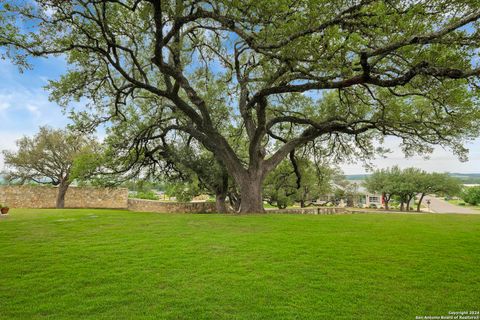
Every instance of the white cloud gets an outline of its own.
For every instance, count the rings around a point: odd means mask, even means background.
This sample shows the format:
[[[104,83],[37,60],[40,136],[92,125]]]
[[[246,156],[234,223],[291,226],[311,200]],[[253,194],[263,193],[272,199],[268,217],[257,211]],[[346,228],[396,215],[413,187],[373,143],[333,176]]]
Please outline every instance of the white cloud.
[[[16,141],[24,135],[23,133],[19,132],[0,132],[0,151],[3,150],[15,151],[17,149],[16,145]],[[0,153],[0,173],[4,168],[3,156],[1,152]]]
[[[435,148],[433,153],[426,159],[420,156],[406,158],[402,152],[399,145],[399,140],[395,138],[387,138],[384,146],[389,148],[393,151],[385,158],[379,158],[373,161],[374,167],[379,169],[397,165],[402,168],[415,167],[431,172],[447,172],[470,173],[480,173],[480,138],[473,142],[465,145],[470,150],[468,162],[462,162],[450,151],[439,147]],[[359,174],[367,172],[360,162],[355,164],[343,164],[341,167],[345,174]]]
[[[14,119],[19,115],[19,112],[27,112],[36,117],[39,117],[43,115],[48,115],[52,113],[57,113],[57,111],[61,111],[60,107],[52,103],[48,99],[48,93],[42,90],[31,90],[19,87],[21,88],[7,89],[0,89],[0,114],[3,118]]]
[[[10,106],[10,104],[8,102],[0,100],[0,112],[7,110]],[[1,96],[0,98],[1,100]]]
[[[35,105],[31,104],[27,104],[26,107],[27,110],[31,112],[34,116],[39,117],[41,116],[41,112],[39,111],[39,107]]]
[[[64,127],[69,120],[62,114],[60,107],[48,100],[48,93],[41,89],[31,89],[18,87],[13,89],[6,89],[0,88],[0,117],[1,121],[0,130],[0,151],[5,149],[12,150],[16,149],[15,141],[25,135],[32,135],[38,131],[38,127],[44,125],[49,125],[53,127]],[[3,170],[3,159],[0,154],[0,171]]]

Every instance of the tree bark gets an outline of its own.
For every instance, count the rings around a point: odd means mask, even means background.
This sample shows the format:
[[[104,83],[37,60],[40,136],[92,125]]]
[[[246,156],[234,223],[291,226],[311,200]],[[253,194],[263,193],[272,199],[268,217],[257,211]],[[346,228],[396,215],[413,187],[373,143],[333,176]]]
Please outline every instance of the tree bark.
[[[228,209],[226,203],[226,192],[220,192],[216,194],[216,201],[215,206],[216,204],[216,209],[217,213],[227,213],[228,211]]]
[[[226,170],[222,170],[222,174],[221,179],[216,185],[214,189],[215,189],[216,203],[216,209],[217,213],[226,213],[228,212],[228,208],[226,202],[226,198],[228,193],[229,183],[229,178],[228,174]]]
[[[230,191],[229,193],[228,191],[228,196],[229,202],[234,211],[234,212],[238,212],[240,208],[241,199],[236,191]]]
[[[410,195],[412,196],[408,196],[407,198],[406,211],[409,212],[410,212],[411,204],[413,198],[414,200],[415,195]]]
[[[417,206],[417,212],[420,212],[421,204],[425,195],[426,194],[422,193],[418,203]]]
[[[400,211],[404,211],[404,203],[402,199],[400,207]]]
[[[56,208],[59,209],[64,208],[65,204],[65,195],[68,189],[69,185],[69,183],[65,181],[61,181],[58,187],[58,190],[56,202]]]
[[[262,188],[263,178],[263,174],[255,174],[253,175],[247,175],[240,178],[239,184],[241,199],[241,201],[239,213],[243,214],[252,213],[264,213],[263,200]]]

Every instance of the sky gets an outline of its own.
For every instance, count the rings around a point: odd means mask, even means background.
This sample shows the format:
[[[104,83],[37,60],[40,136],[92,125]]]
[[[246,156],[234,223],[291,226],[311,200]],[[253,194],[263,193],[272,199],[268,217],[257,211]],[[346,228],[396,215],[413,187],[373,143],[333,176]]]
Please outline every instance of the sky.
[[[25,135],[31,136],[37,131],[39,126],[47,125],[57,128],[62,128],[69,122],[68,117],[62,112],[62,108],[48,99],[49,93],[42,88],[51,80],[58,79],[61,74],[65,72],[66,64],[63,58],[38,58],[33,61],[33,69],[20,73],[17,67],[12,65],[9,61],[0,60],[0,149],[15,150],[15,141]],[[466,173],[480,173],[480,138],[467,146],[470,150],[469,161],[461,163],[450,151],[437,148],[427,161],[420,156],[406,159],[398,147],[398,140],[394,138],[387,138],[385,144],[393,152],[385,158],[376,159],[373,163],[376,168],[383,168],[397,165],[403,168],[414,166],[428,171]],[[354,164],[342,164],[341,167],[345,174],[361,174],[367,172],[366,168],[360,163]],[[0,154],[0,172],[3,168],[3,160]]]

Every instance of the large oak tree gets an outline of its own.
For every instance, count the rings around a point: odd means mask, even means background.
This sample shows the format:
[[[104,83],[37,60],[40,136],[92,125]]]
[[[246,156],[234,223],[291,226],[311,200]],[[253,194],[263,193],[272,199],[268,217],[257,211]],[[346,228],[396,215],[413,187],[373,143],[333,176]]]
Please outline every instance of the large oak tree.
[[[376,142],[388,135],[399,137],[406,153],[431,151],[433,145],[444,145],[462,157],[466,154],[463,143],[479,134],[478,82],[480,71],[478,64],[480,2],[471,0],[378,1],[372,0],[329,1],[321,0],[182,1],[138,0],[36,0],[30,5],[8,0],[3,4],[1,24],[5,32],[0,38],[8,53],[23,63],[22,54],[40,56],[65,54],[69,63],[69,70],[62,78],[50,85],[53,98],[63,103],[84,97],[92,101],[90,116],[97,121],[107,121],[113,117],[121,117],[124,108],[137,99],[153,99],[152,109],[169,110],[150,129],[166,137],[182,131],[195,138],[223,164],[239,188],[242,202],[240,212],[262,212],[262,181],[294,149],[310,144],[323,149],[338,150],[342,154],[372,156]],[[224,134],[226,126],[235,129],[229,131],[247,138],[246,153],[238,153],[230,138]]]

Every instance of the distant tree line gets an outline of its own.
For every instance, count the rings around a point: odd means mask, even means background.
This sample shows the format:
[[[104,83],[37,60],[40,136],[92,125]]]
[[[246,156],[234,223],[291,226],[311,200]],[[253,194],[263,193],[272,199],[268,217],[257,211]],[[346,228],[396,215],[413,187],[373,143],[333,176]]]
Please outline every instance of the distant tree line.
[[[462,186],[460,180],[451,176],[447,173],[429,173],[417,168],[407,168],[402,170],[397,166],[394,167],[375,171],[373,174],[366,178],[364,185],[369,192],[381,194],[383,198],[385,209],[389,210],[389,204],[392,199],[397,200],[400,204],[400,211],[409,210],[413,199],[418,195],[418,200],[416,210],[420,211],[421,205],[425,196],[429,194],[456,195],[461,194]]]

